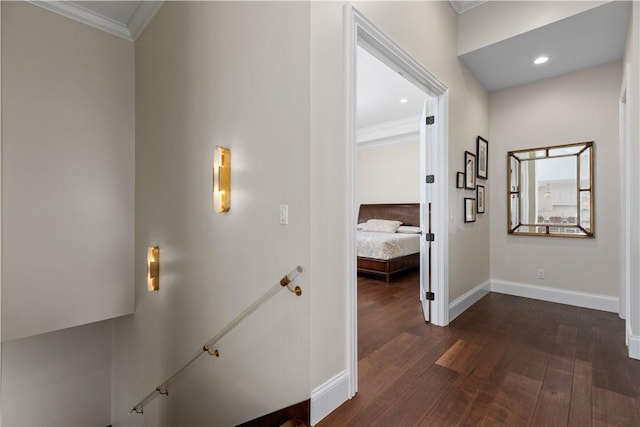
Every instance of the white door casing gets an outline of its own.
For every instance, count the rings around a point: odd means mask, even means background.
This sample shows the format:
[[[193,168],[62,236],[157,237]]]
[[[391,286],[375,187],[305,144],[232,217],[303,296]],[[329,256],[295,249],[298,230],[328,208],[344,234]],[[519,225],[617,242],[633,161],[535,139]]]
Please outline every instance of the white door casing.
[[[399,46],[376,27],[349,2],[345,7],[345,104],[346,108],[345,129],[346,188],[345,215],[349,220],[345,235],[346,250],[348,257],[346,268],[347,302],[346,306],[347,368],[349,375],[349,395],[353,396],[357,391],[357,312],[355,226],[357,221],[355,190],[356,134],[356,58],[358,46],[362,47],[377,58],[420,88],[428,95],[427,112],[435,117],[435,123],[429,129],[433,143],[428,145],[426,156],[430,160],[430,164],[425,166],[427,173],[434,175],[434,183],[430,185],[429,192],[432,204],[432,231],[435,235],[435,240],[432,245],[432,267],[431,271],[432,287],[435,297],[431,305],[431,324],[442,326],[446,326],[449,320],[448,306],[449,302],[448,287],[448,171],[447,129],[448,125],[448,88]]]

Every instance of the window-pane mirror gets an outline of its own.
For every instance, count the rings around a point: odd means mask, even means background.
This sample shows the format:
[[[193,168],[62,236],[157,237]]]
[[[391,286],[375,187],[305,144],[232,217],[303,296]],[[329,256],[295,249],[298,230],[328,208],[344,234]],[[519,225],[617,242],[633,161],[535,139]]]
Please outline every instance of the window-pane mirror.
[[[593,141],[579,143],[514,151],[510,151],[507,157],[508,187],[508,234],[566,237],[594,237],[593,220]]]

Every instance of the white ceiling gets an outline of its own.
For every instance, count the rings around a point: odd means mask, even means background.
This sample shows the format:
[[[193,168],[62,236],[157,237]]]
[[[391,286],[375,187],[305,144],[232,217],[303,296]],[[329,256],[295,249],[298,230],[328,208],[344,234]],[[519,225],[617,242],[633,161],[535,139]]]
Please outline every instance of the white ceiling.
[[[620,59],[623,55],[629,17],[631,12],[631,2],[614,1],[571,17],[469,53],[459,57],[488,90],[492,91],[520,85],[607,63]],[[417,116],[421,113],[425,96],[423,92],[363,49],[358,48],[357,129],[365,128]],[[452,1],[460,6],[461,13],[485,1]],[[551,59],[544,65],[535,66],[532,61],[543,53]],[[404,105],[398,101],[405,96],[409,101]]]
[[[460,56],[461,61],[466,65],[489,91],[515,86],[614,61],[622,57],[632,2],[624,1],[613,1],[577,15]],[[358,57],[358,128],[366,127],[421,114],[424,95],[419,89],[366,52],[359,48]],[[34,4],[132,41],[138,37],[162,5],[162,1],[53,1],[29,0]],[[462,13],[485,2],[485,0],[450,0],[451,4],[458,13]],[[549,56],[551,60],[542,66],[533,66],[532,60],[542,54]],[[409,100],[405,105],[399,102],[403,96]]]
[[[463,13],[481,4],[486,2],[488,0],[448,0],[453,7],[455,11],[459,14]]]
[[[461,60],[489,91],[493,91],[520,85],[619,60],[623,56],[628,23],[631,12],[631,1],[614,1],[573,16],[460,56]],[[533,65],[533,60],[542,54],[550,58],[547,63],[539,66]]]
[[[77,21],[112,34],[130,41],[135,41],[152,19],[163,3],[162,1],[63,1],[26,0],[33,4]]]
[[[403,77],[362,48],[358,46],[357,59],[357,128],[360,129],[383,123],[395,121],[412,117],[418,117],[422,112],[424,101],[426,97],[425,93]],[[406,104],[399,101],[403,98],[407,98]]]
[[[126,25],[129,21],[141,2],[139,1],[70,1],[68,2],[92,11],[98,14],[109,18]]]

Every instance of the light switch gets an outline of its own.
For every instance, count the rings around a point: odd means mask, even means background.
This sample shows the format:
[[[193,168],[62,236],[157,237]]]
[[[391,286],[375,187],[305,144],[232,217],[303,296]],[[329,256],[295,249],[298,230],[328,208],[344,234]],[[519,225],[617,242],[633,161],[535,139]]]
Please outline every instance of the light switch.
[[[280,210],[279,221],[281,225],[288,225],[288,205],[280,205]]]

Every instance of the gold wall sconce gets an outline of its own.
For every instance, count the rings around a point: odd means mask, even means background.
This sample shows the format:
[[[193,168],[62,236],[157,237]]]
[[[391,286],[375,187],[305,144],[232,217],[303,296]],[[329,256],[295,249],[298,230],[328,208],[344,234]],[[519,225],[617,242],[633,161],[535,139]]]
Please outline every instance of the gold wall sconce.
[[[159,290],[159,246],[152,246],[148,248],[147,259],[147,277],[148,291],[151,292]]]
[[[230,149],[216,145],[214,155],[213,178],[213,187],[214,209],[217,212],[228,212],[230,209],[231,184],[230,183],[231,168],[230,163]]]

